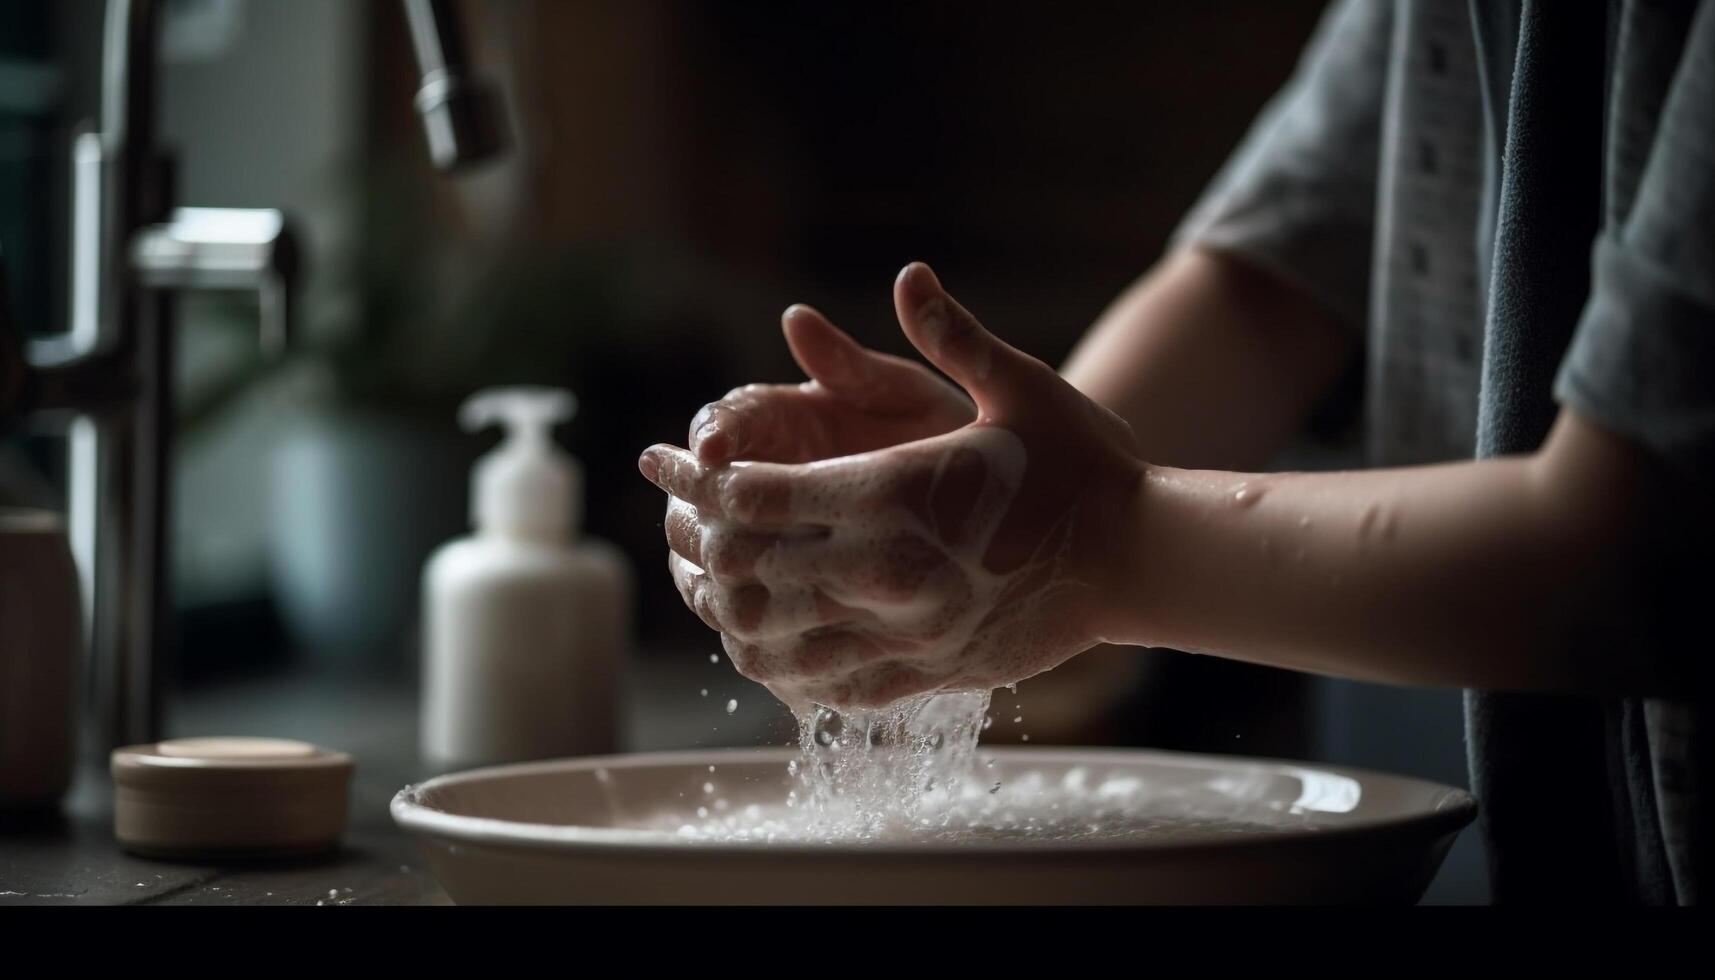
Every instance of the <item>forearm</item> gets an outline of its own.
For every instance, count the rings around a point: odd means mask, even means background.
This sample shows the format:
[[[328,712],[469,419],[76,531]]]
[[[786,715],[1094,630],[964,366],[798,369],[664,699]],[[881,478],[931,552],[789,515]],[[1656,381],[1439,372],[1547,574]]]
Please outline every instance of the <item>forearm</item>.
[[[1359,472],[1260,475],[1155,468],[1142,476],[1127,523],[1113,640],[1205,652],[1301,670],[1390,683],[1611,694],[1657,692],[1664,682],[1656,662],[1620,654],[1631,632],[1633,550],[1640,493],[1628,447],[1565,418],[1546,447],[1536,455],[1429,467]]]
[[[1074,350],[1061,374],[1072,384],[1131,423],[1145,457],[1157,464],[1198,468],[1253,469],[1264,465],[1290,438],[1351,355],[1353,345],[1346,330],[1325,310],[1289,287],[1231,257],[1193,248],[1173,254],[1116,301]]]

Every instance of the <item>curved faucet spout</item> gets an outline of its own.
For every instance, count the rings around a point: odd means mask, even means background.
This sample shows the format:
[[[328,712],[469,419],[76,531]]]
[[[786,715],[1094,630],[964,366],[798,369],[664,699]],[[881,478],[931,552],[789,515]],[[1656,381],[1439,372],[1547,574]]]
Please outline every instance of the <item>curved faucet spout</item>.
[[[414,102],[421,115],[433,164],[443,171],[459,171],[498,156],[506,145],[501,103],[490,85],[471,72],[464,35],[454,0],[404,0],[404,6],[421,74],[421,85]]]

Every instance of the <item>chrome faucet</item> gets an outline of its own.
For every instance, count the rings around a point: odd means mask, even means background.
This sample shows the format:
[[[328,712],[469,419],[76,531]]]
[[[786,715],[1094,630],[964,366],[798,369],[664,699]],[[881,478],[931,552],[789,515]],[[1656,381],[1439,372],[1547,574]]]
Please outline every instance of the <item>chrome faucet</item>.
[[[99,127],[83,126],[73,143],[69,330],[23,345],[13,330],[0,267],[0,419],[28,416],[65,422],[69,532],[83,582],[86,626],[102,738],[108,747],[152,741],[162,734],[169,587],[166,545],[171,427],[173,416],[171,302],[181,289],[242,289],[259,293],[262,347],[276,353],[290,341],[296,252],[286,217],[276,210],[173,208],[170,158],[155,145],[156,55],[162,4],[156,0],[109,0],[106,10]],[[453,0],[403,0],[423,80],[415,99],[435,166],[451,172],[496,155],[504,146],[497,96],[471,74]]]

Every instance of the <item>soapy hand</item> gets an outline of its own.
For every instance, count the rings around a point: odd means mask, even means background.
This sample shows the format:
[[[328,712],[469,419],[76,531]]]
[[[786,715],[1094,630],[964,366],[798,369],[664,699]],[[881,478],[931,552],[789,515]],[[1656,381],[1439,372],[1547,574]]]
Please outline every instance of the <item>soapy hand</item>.
[[[703,407],[692,420],[688,446],[703,464],[716,464],[739,460],[797,463],[855,454],[945,433],[968,423],[976,416],[971,403],[955,388],[919,363],[864,348],[810,307],[795,304],[782,318],[790,354],[811,380],[797,385],[746,385]]]
[[[808,311],[787,318],[794,354],[823,390],[799,391],[821,401],[819,413],[758,406],[795,397],[774,389],[743,389],[699,414],[693,451],[654,445],[639,459],[641,472],[671,496],[666,523],[671,572],[688,606],[718,632],[736,668],[798,710],[815,703],[846,710],[878,707],[920,693],[991,689],[1040,673],[1099,642],[1118,602],[1109,592],[1118,536],[1111,533],[1143,473],[1128,424],[1075,390],[1046,365],[999,341],[945,292],[927,267],[916,263],[903,271],[894,289],[900,323],[913,345],[973,397],[977,411],[958,429],[950,389],[912,363],[865,351]],[[829,385],[833,363],[864,366]],[[816,350],[839,350],[839,359],[818,360]]]

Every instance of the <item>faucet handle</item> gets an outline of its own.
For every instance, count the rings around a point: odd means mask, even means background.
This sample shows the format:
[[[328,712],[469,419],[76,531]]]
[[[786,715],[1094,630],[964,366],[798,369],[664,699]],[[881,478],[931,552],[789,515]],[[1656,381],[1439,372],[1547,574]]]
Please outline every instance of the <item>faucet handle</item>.
[[[280,354],[291,337],[292,305],[290,295],[297,274],[297,249],[282,212],[272,209],[176,208],[166,222],[140,228],[131,242],[131,261],[139,282],[147,287],[177,289],[256,290],[260,304],[260,342],[265,355]]]

